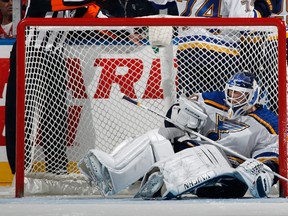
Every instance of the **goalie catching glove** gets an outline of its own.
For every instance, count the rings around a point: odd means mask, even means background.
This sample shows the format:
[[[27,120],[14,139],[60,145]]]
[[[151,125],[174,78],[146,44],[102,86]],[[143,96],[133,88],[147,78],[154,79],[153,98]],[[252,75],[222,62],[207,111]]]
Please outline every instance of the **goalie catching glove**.
[[[190,128],[198,131],[206,124],[208,116],[205,112],[204,108],[199,105],[196,100],[190,100],[182,96],[179,99],[179,106],[176,105],[172,107],[171,119],[179,126]]]
[[[273,182],[274,175],[272,174],[272,170],[267,166],[259,161],[255,159],[249,159],[236,168],[235,172],[235,176],[241,181],[247,184],[247,185],[252,196],[255,197],[259,198],[266,197],[270,192]]]

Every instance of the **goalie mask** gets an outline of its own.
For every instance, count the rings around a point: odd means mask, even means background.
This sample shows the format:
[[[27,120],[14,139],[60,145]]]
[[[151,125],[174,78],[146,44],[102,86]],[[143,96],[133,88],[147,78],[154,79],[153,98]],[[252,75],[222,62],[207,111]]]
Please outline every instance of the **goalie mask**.
[[[259,94],[260,88],[256,79],[255,75],[249,72],[239,72],[231,77],[226,84],[225,89],[225,95],[226,103],[229,107],[228,113],[228,117],[231,119],[235,119],[243,115],[247,114],[247,111],[256,104],[257,104],[259,98]]]

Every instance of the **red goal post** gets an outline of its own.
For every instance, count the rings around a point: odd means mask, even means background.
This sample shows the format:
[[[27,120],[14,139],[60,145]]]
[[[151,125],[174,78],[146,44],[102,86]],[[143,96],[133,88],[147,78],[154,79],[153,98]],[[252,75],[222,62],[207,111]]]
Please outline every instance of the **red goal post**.
[[[121,18],[96,19],[25,19],[20,22],[17,31],[17,144],[16,197],[24,197],[24,177],[44,179],[55,178],[66,179],[72,176],[74,182],[81,178],[76,163],[87,150],[95,147],[110,153],[114,147],[129,137],[138,135],[161,125],[163,120],[143,111],[136,110],[117,100],[117,92],[122,92],[161,112],[165,112],[168,106],[174,101],[179,90],[186,92],[192,88],[183,83],[197,80],[192,87],[197,87],[197,91],[217,90],[227,78],[229,71],[239,65],[244,68],[256,67],[257,75],[265,87],[264,99],[272,100],[266,105],[279,114],[279,142],[280,174],[287,178],[287,124],[286,85],[286,29],[283,22],[275,18],[259,19],[232,18],[226,19],[164,18],[150,17],[146,18],[120,19]],[[179,31],[174,30],[180,28],[191,42],[191,48],[197,49],[197,56],[184,55],[181,61],[175,61],[176,50],[185,49],[187,45],[180,43]],[[165,42],[171,32],[157,33],[156,39],[146,30],[150,27],[173,26],[172,46]],[[176,69],[184,71],[191,57],[194,67],[187,69],[201,71],[195,77],[189,78],[176,76]],[[280,197],[288,197],[287,182],[280,180]],[[131,31],[141,37],[136,40],[130,37]],[[200,70],[209,65],[207,74]],[[63,160],[67,169],[64,173],[62,167]],[[215,57],[215,50],[223,54]],[[64,149],[60,144],[62,139],[65,143]],[[153,43],[160,43],[161,47],[154,46]],[[223,55],[230,58],[225,62]],[[210,88],[205,89],[204,84]],[[217,46],[212,46],[215,41]],[[51,159],[55,160],[48,164]],[[237,65],[232,64],[236,61]]]

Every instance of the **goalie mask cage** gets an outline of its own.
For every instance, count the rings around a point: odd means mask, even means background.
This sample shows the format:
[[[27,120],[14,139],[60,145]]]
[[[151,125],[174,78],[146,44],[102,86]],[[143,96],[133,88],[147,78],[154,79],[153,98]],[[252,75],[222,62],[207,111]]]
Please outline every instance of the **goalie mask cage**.
[[[286,111],[286,80],[285,25],[279,19],[210,19],[153,17],[151,18],[116,19],[25,19],[18,25],[17,40],[17,57],[18,61],[17,90],[17,145],[16,196],[21,198],[25,194],[35,193],[56,194],[83,194],[96,188],[83,189],[88,185],[81,186],[80,182],[86,182],[77,167],[77,162],[89,149],[98,148],[109,153],[120,143],[127,138],[142,134],[151,129],[163,126],[163,119],[126,102],[119,97],[120,92],[163,114],[180,94],[190,95],[196,92],[223,90],[224,84],[231,75],[238,70],[251,70],[259,79],[262,87],[261,94],[261,102],[279,115],[280,174],[287,178]],[[280,180],[280,196],[287,196],[287,182]],[[50,181],[52,186],[48,187]]]

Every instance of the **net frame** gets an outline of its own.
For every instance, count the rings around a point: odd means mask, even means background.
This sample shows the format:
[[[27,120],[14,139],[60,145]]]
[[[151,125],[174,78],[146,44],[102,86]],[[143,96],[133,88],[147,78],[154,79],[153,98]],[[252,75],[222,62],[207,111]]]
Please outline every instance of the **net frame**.
[[[66,19],[57,18],[53,19],[48,19],[28,18],[30,19],[25,19],[20,22],[17,29],[17,72],[17,112],[16,129],[17,133],[16,140],[17,145],[16,160],[16,186],[15,197],[24,197],[24,126],[25,94],[24,96],[25,88],[25,28],[30,25],[51,26],[124,26],[136,26],[140,25],[149,26],[189,26],[192,22],[194,26],[219,26],[220,23],[223,26],[243,26],[243,22],[247,26],[275,26],[278,30],[278,67],[279,71],[278,76],[278,97],[282,100],[278,100],[279,112],[279,169],[280,175],[287,177],[287,129],[286,82],[286,48],[285,44],[286,40],[286,29],[284,23],[278,19],[266,18],[257,19],[243,18],[224,18],[220,20],[217,18],[206,19],[190,18],[171,18],[167,19],[159,18],[114,18],[104,19],[100,21],[96,19],[69,19],[69,23]],[[280,179],[280,197],[288,197],[288,183]]]

